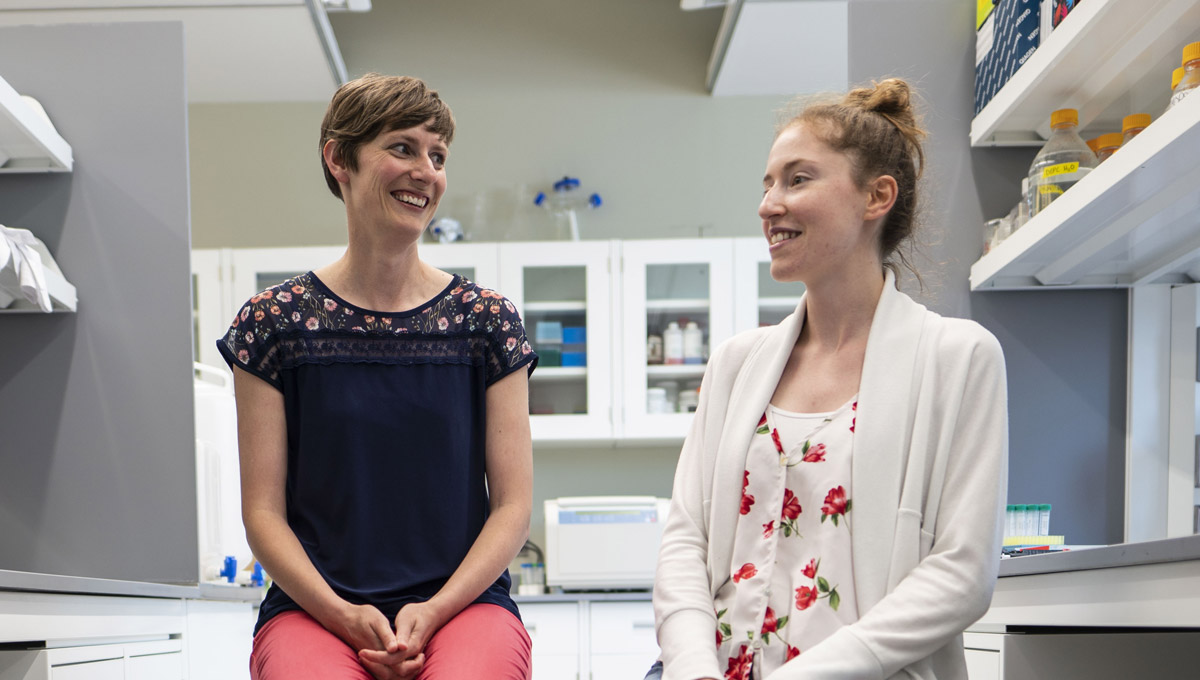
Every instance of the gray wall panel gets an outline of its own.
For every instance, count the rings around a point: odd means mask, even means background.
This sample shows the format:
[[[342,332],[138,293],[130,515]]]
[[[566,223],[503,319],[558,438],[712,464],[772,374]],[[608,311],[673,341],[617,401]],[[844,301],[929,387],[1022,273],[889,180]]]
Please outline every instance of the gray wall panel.
[[[182,26],[176,22],[0,28],[0,74],[18,91],[38,98],[74,152],[75,170],[69,175],[0,175],[0,224],[31,229],[46,242],[79,295],[77,314],[0,316],[0,563],[0,568],[67,575],[168,582],[196,582],[197,556],[191,372],[187,127]]]

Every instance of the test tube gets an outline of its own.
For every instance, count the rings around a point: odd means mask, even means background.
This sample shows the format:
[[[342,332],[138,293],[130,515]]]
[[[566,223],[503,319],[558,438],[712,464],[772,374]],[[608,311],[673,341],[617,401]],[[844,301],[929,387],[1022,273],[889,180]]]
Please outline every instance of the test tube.
[[[1051,504],[1041,504],[1039,507],[1039,535],[1045,536],[1049,536],[1049,524],[1051,508]]]
[[[1005,525],[1004,534],[1005,538],[1015,535],[1014,529],[1015,519],[1015,506],[1012,504],[1007,504],[1005,512]]]
[[[1014,536],[1022,536],[1026,535],[1026,505],[1022,504],[1016,504],[1014,507]]]

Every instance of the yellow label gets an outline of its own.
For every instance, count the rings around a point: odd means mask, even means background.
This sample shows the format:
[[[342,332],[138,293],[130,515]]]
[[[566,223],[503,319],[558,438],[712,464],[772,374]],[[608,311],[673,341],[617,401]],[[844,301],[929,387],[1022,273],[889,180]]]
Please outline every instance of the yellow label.
[[[1041,195],[1060,195],[1064,192],[1062,188],[1054,184],[1048,184],[1044,185],[1039,185],[1038,190]]]
[[[1058,175],[1076,173],[1079,169],[1079,162],[1070,162],[1049,166],[1043,169],[1041,176],[1044,179]]]
[[[977,0],[977,6],[976,29],[978,31],[986,19],[993,11],[995,0]]]

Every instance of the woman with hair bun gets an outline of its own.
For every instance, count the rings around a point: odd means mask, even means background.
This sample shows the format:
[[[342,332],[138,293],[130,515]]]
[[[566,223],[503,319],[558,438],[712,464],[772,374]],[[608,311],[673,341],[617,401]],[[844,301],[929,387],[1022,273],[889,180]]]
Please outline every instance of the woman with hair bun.
[[[702,384],[699,408],[678,463],[669,518],[664,531],[653,597],[661,659],[648,676],[672,680],[768,678],[772,680],[906,678],[947,680],[967,678],[961,633],[988,609],[997,571],[1007,470],[1007,420],[1004,360],[997,339],[973,321],[940,317],[898,291],[895,279],[915,227],[924,133],[916,119],[907,82],[893,79],[809,105],[780,127],[767,159],[759,214],[775,280],[804,283],[805,292],[795,312],[779,324],[737,335],[714,351]]]

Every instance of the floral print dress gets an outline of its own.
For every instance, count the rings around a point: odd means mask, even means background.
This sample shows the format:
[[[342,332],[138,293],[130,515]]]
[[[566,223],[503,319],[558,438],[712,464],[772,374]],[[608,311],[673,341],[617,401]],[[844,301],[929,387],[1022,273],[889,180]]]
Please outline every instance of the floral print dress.
[[[761,679],[833,633],[838,628],[857,620],[851,557],[852,506],[851,499],[851,459],[857,397],[831,413],[795,414],[770,405],[758,423],[748,451],[738,523],[735,532],[731,574],[715,599],[718,621],[716,636],[720,659],[727,665],[725,680]]]

